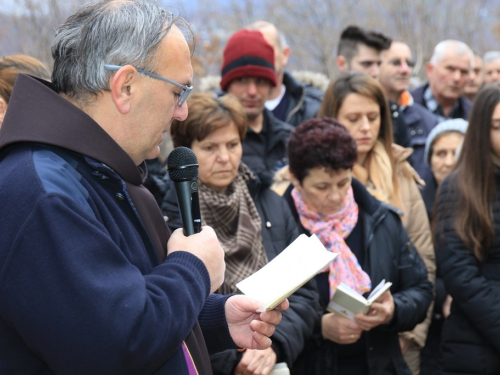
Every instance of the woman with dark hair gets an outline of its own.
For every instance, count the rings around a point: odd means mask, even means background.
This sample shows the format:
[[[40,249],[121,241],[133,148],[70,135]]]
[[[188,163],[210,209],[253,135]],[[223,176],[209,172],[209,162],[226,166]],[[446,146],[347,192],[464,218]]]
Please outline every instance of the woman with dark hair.
[[[368,191],[376,198],[387,203],[400,210],[403,225],[416,248],[426,265],[429,280],[434,283],[436,270],[434,249],[431,238],[431,232],[424,203],[417,184],[422,182],[417,174],[406,160],[414,152],[393,143],[391,117],[388,102],[380,83],[368,75],[356,73],[349,73],[340,76],[330,84],[325,94],[318,116],[336,117],[349,131],[357,144],[358,158],[353,168],[353,176],[365,185]],[[424,346],[432,312],[429,308],[427,318],[412,331],[401,334],[401,349],[414,375],[419,374],[420,360],[420,350]]]
[[[326,118],[306,120],[294,130],[288,144],[289,169],[292,183],[284,194],[296,220],[303,232],[316,234],[328,250],[341,253],[329,266],[315,277],[320,295],[321,311],[321,322],[307,348],[301,356],[292,373],[301,374],[412,374],[402,356],[399,345],[398,332],[408,331],[424,319],[432,298],[432,287],[427,278],[425,266],[408,237],[396,209],[374,198],[361,183],[352,177],[352,170],[357,159],[356,144],[349,132],[336,119]],[[360,294],[366,293],[384,279],[393,283],[391,289],[372,304],[367,315],[357,314],[354,321],[326,311],[326,306],[340,283],[345,283]]]
[[[242,161],[242,142],[246,133],[247,119],[243,108],[236,97],[229,94],[219,98],[207,93],[191,95],[188,99],[189,115],[184,122],[174,120],[171,127],[172,139],[175,147],[183,146],[191,148],[197,157],[199,165],[199,195],[202,223],[214,229],[225,252],[226,269],[224,282],[217,293],[227,294],[237,292],[236,284],[254,273],[294,241],[300,233],[285,201],[275,193],[261,185],[257,178]],[[268,374],[276,362],[285,362],[291,366],[303,348],[319,318],[316,313],[318,297],[314,282],[310,282],[289,297],[290,307],[284,314],[281,322],[272,338],[272,347],[266,350],[227,351],[211,356],[214,374],[231,375],[235,373],[256,374]],[[169,188],[164,200],[163,211],[168,218],[167,223],[172,231],[182,226],[177,206],[174,188]]]
[[[441,184],[436,203],[435,224],[435,239],[438,265],[447,291],[452,297],[451,311],[444,324],[442,335],[442,361],[444,374],[500,374],[500,167],[500,85],[492,84],[484,87],[477,95],[471,111],[468,127],[457,164],[453,172]]]

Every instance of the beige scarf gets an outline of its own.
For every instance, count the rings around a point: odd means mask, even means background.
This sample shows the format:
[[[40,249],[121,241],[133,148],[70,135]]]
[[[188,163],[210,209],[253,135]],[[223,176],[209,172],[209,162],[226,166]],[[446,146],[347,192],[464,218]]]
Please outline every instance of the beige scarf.
[[[396,179],[392,179],[395,173],[390,158],[382,142],[377,141],[373,149],[367,155],[363,165],[356,163],[353,168],[353,176],[366,186],[371,195],[381,201],[388,203],[402,211],[403,207],[399,191],[399,187]]]
[[[224,282],[217,292],[222,295],[237,292],[236,284],[254,273],[267,263],[267,257],[263,245],[261,230],[261,219],[246,184],[253,177],[249,169],[241,163],[237,177],[231,182],[225,194],[216,192],[200,182],[199,187],[200,208],[203,223],[213,228],[217,234],[218,239],[225,252],[226,269]]]

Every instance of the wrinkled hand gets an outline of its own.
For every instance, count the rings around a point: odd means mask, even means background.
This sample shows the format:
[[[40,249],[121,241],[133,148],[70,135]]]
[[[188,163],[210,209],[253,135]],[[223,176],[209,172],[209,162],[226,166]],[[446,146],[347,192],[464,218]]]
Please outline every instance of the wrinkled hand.
[[[356,322],[344,317],[330,313],[322,315],[322,334],[324,338],[339,344],[351,344],[356,342],[360,337],[362,333],[362,329]]]
[[[273,335],[275,330],[275,326],[278,325],[282,317],[281,311],[288,309],[289,305],[288,300],[283,301],[277,309],[260,313],[256,311],[262,306],[262,302],[242,295],[236,295],[227,299],[225,306],[226,318],[230,334],[235,344],[242,348],[253,349],[268,349],[271,345],[271,340],[269,337]]]
[[[219,243],[216,235],[213,229],[208,226],[204,226],[201,232],[188,237],[184,236],[182,229],[178,229],[173,232],[167,244],[168,254],[178,251],[186,251],[198,257],[204,264],[210,276],[211,285],[210,292],[213,293],[221,286],[224,279],[225,269],[224,252]]]
[[[388,291],[381,295],[377,301],[373,302],[368,313],[366,315],[360,314],[355,314],[355,320],[363,330],[368,331],[382,324],[386,323],[392,319],[394,312],[395,307],[393,298],[391,293],[388,289]]]
[[[272,348],[261,350],[246,350],[243,355],[242,359],[235,369],[235,375],[268,375],[272,370],[276,363],[277,358],[276,354]]]
[[[450,315],[451,311],[451,306],[453,299],[451,296],[452,295],[447,295],[442,307],[442,311],[444,318],[446,318]]]

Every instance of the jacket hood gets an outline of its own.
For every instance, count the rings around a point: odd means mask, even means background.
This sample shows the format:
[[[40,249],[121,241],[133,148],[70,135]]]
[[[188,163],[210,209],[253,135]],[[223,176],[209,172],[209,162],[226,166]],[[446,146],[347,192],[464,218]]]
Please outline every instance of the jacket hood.
[[[138,168],[129,156],[91,117],[58,94],[50,82],[23,74],[19,74],[12,93],[8,109],[0,133],[0,152],[9,146],[17,143],[34,142],[60,147],[92,158],[109,166],[126,181],[135,185],[140,185],[147,172],[147,168],[141,164],[142,168]]]

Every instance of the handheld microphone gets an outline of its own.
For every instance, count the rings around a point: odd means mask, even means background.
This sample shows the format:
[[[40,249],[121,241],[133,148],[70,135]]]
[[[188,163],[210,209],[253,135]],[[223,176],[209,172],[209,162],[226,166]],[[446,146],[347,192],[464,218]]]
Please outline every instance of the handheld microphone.
[[[197,159],[192,150],[186,147],[177,147],[168,155],[167,163],[169,175],[175,186],[178,204],[183,225],[184,235],[188,236],[201,232],[201,217],[198,193],[198,164]]]

